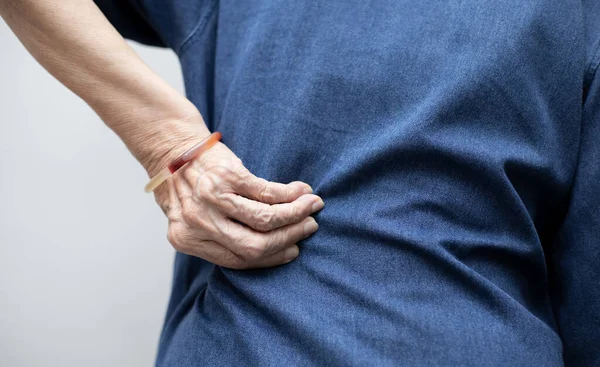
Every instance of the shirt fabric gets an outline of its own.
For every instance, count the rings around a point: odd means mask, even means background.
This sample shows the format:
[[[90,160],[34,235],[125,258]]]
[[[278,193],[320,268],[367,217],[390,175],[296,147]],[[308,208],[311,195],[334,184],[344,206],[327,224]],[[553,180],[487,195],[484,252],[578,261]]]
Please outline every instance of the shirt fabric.
[[[316,216],[320,231],[300,244],[300,257],[286,266],[246,271],[229,270],[181,253],[176,255],[172,293],[158,350],[156,366],[237,365],[371,365],[556,366],[563,365],[600,366],[600,80],[600,0],[472,0],[442,1],[374,0],[370,1],[210,0],[97,0],[98,5],[125,38],[173,49],[180,59],[188,98],[198,107],[211,130],[223,133],[223,141],[255,175],[277,182],[307,181],[327,204]]]

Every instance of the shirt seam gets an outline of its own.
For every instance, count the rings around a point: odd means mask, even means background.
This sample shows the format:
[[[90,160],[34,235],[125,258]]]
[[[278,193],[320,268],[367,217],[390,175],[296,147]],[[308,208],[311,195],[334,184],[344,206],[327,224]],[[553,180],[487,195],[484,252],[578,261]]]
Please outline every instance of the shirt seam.
[[[175,49],[174,50],[177,55],[179,55],[184,52],[187,46],[195,36],[201,35],[204,31],[208,23],[208,19],[211,17],[216,7],[218,1],[214,0],[210,9],[203,14],[187,36],[183,40],[180,46]]]
[[[595,52],[593,52],[592,56],[588,64],[587,69],[585,75],[585,81],[584,86],[589,87],[592,83],[596,73],[600,65],[600,40],[598,40],[595,47]]]

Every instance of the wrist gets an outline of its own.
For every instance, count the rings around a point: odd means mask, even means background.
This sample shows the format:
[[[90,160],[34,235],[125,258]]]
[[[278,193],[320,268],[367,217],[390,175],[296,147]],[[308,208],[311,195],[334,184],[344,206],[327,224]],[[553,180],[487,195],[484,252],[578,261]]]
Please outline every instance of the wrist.
[[[157,88],[148,88],[120,99],[118,103],[108,103],[103,105],[90,103],[106,124],[120,137],[132,154],[146,170],[149,176],[154,175],[191,147],[207,137],[210,133],[200,113],[191,102],[168,87],[163,87],[160,95],[154,92]]]
[[[118,129],[113,129],[122,140],[132,154],[144,168],[149,176],[153,176],[192,146],[211,134],[199,113],[196,109],[194,113],[157,119],[138,119],[134,122],[130,121],[126,124],[120,124]]]
[[[146,170],[149,177],[152,177],[165,168],[184,153],[210,135],[210,133],[202,121],[202,124],[187,125],[187,123],[182,121],[174,121],[163,124],[167,131],[163,131],[156,139],[151,139],[147,140],[148,144],[140,151],[138,160]]]

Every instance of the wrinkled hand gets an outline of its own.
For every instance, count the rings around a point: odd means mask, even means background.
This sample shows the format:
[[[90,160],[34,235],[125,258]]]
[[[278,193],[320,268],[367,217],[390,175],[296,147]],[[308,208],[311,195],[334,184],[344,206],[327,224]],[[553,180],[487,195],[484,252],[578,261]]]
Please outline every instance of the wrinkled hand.
[[[253,175],[236,155],[222,143],[217,144],[186,165],[155,191],[157,201],[169,219],[168,240],[177,251],[199,257],[221,266],[238,269],[274,266],[290,262],[298,256],[299,251],[297,242],[309,236],[318,229],[317,223],[310,215],[324,207],[323,199],[313,194],[310,186],[298,181],[287,184],[271,182]]]

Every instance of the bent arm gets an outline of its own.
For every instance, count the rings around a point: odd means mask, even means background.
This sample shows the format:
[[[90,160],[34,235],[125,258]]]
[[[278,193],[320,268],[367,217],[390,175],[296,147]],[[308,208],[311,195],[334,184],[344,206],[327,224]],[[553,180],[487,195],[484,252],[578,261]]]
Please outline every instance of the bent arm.
[[[27,49],[46,70],[91,106],[107,125],[121,138],[132,153],[151,175],[161,169],[165,164],[210,133],[196,108],[183,96],[171,87],[143,62],[108,21],[92,0],[0,0],[0,14]]]

